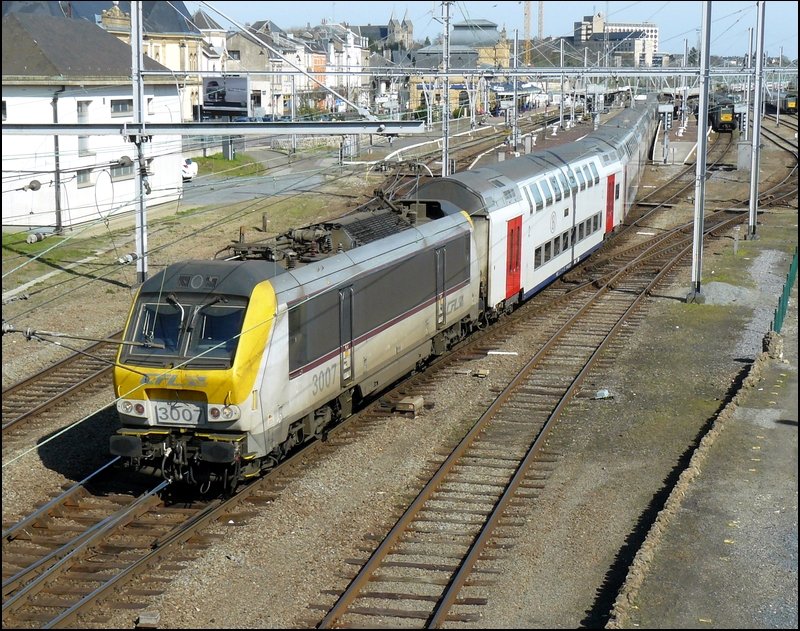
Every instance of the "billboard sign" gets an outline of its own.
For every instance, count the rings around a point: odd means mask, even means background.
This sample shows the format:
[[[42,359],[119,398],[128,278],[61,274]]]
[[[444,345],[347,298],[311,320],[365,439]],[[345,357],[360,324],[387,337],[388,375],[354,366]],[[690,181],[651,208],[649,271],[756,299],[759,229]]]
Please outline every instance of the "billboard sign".
[[[248,115],[249,91],[248,78],[234,75],[203,77],[203,107],[206,112],[222,115]]]

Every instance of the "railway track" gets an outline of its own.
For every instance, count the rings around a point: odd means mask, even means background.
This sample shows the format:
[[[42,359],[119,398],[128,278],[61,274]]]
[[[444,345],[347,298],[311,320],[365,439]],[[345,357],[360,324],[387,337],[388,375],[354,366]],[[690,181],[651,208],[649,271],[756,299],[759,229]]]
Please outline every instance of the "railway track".
[[[12,440],[18,435],[14,429],[34,419],[47,420],[60,414],[62,410],[56,408],[72,395],[85,394],[89,391],[94,392],[110,387],[110,373],[118,346],[112,342],[98,342],[68,357],[40,372],[4,390],[2,394],[2,419],[3,441]],[[109,339],[121,339],[122,333],[118,332]]]
[[[27,597],[20,596],[14,603],[9,605],[9,621],[15,621],[22,625],[35,625],[58,626],[68,623],[68,618],[74,620],[82,611],[93,607],[93,599],[88,599],[88,595],[100,589],[97,581],[88,582],[89,577],[83,576],[80,580],[86,580],[91,589],[88,593],[84,591],[79,593],[77,584],[59,582],[52,578],[41,583],[42,587],[38,588],[27,588],[29,594],[34,597],[38,594],[43,594],[40,601],[35,599],[25,601]],[[195,536],[196,530],[190,532],[185,522],[190,521],[200,527],[218,517],[219,513],[214,514],[210,508],[201,520],[198,516],[201,512],[192,513],[190,519],[182,521],[177,518],[169,530],[155,531],[140,539],[150,542],[144,544],[140,541],[131,540],[128,544],[124,543],[127,539],[117,531],[111,531],[102,539],[94,539],[95,543],[99,546],[105,556],[85,556],[80,558],[77,552],[72,558],[77,567],[83,565],[94,569],[91,578],[97,578],[103,575],[96,570],[103,566],[107,571],[112,563],[121,564],[121,550],[132,548],[142,549],[167,548],[166,541],[188,540]],[[108,598],[109,593],[119,594],[113,597],[115,603],[121,607],[141,606],[141,601],[154,594],[139,593],[134,590],[127,592],[121,588],[128,576],[132,576],[136,569],[151,563],[159,563],[158,559],[149,556],[147,561],[138,560],[128,564],[135,569],[123,571],[118,567],[119,572],[109,577],[108,585],[98,592]],[[609,275],[617,273],[613,271],[607,271],[603,273],[597,272],[586,278],[580,287],[554,287],[543,292],[543,301],[560,301],[568,294],[574,297],[580,292],[587,294],[595,291],[591,288],[601,282],[610,284],[612,294],[619,281],[618,277],[612,281]],[[527,478],[520,483],[519,488],[523,489],[521,496],[519,490],[514,500],[524,500],[525,489],[533,496],[538,485],[542,484],[546,477],[547,472],[552,465],[553,458],[546,455],[532,465],[534,471],[533,478]],[[160,504],[149,505],[143,513],[144,518],[140,520],[132,520],[127,524],[132,528],[127,532],[139,534],[149,529],[148,521],[157,520],[157,516],[163,513],[177,513],[181,511],[170,510],[174,505]],[[384,398],[370,410],[366,412],[364,418],[375,418],[385,413],[387,407],[391,408],[394,401],[411,391],[418,392],[421,386],[417,384],[409,384]],[[553,333],[553,327],[564,326],[562,321],[556,322],[550,315],[542,315],[536,324],[527,326],[538,327],[548,334]],[[154,585],[158,585],[170,571],[176,571],[181,567],[179,563],[173,563],[165,562],[158,566],[160,574],[156,573],[151,576]],[[255,494],[251,500],[237,497],[239,501],[249,502],[250,506],[242,510],[241,514],[245,514],[250,510],[255,510],[265,500],[257,498],[272,497],[278,491],[274,490],[261,495]],[[484,352],[489,348],[496,347],[499,342],[486,339],[477,342],[466,353]],[[480,605],[480,599],[467,596],[455,601],[457,605],[466,609]],[[62,521],[60,527],[55,528],[54,532],[61,531],[62,535],[66,531],[83,533],[74,524],[67,522],[67,528]],[[445,613],[446,617],[451,615],[460,616],[462,620],[473,619],[475,611],[464,611],[456,614]],[[100,518],[99,522],[115,513],[113,503],[105,507],[105,516]],[[50,544],[42,547],[53,549],[58,538],[48,536],[40,541],[50,540]],[[6,554],[5,546],[3,555],[5,563],[6,555],[10,559],[18,559],[25,554],[13,553]],[[77,598],[71,598],[69,606],[65,606],[65,594],[84,594]],[[57,573],[74,574],[80,576],[81,570],[71,572],[62,565]],[[506,527],[513,528],[513,520],[504,521],[499,517],[499,524]],[[9,592],[10,598],[24,589],[29,583],[15,587],[14,594]],[[46,526],[37,525],[35,532],[37,536],[45,533]],[[199,535],[196,547],[198,551],[202,549],[203,537]],[[46,615],[53,615],[45,621],[42,609],[49,609],[53,610]],[[644,255],[636,255],[640,265],[645,264]],[[41,519],[37,524],[45,523],[52,520],[49,516]],[[503,334],[510,338],[516,334],[510,330]],[[125,499],[130,503],[134,495],[126,494]],[[470,583],[475,586],[480,582],[476,579],[471,579]],[[99,523],[97,515],[93,515],[95,525]],[[6,619],[6,607],[4,603],[4,627]],[[206,507],[193,507],[203,512]],[[674,249],[679,246],[673,242],[670,247]],[[579,306],[569,309],[573,314]],[[236,509],[229,507],[221,510],[231,511]],[[542,323],[549,323],[550,328],[545,328]],[[500,468],[504,468],[506,463],[500,462]],[[13,538],[25,541],[23,536]],[[30,524],[25,527],[29,530],[33,528]],[[79,602],[83,603],[77,608],[73,609]],[[621,293],[627,293],[627,289],[623,288]],[[450,370],[457,369],[452,367],[457,364],[451,364]],[[123,544],[114,547],[120,540]],[[17,568],[18,573],[26,568]],[[118,557],[112,561],[113,553]],[[399,566],[408,569],[413,566]],[[509,375],[508,380],[512,380],[513,375]],[[270,476],[264,480],[274,480]],[[72,521],[81,522],[73,517]],[[136,504],[139,508],[145,504]],[[68,611],[67,617],[61,617]],[[549,372],[546,369],[538,372]],[[28,553],[28,558],[34,556]],[[6,593],[4,583],[4,598]],[[155,587],[151,591],[158,591]],[[101,508],[100,515],[104,514]],[[511,417],[517,412],[512,412]],[[387,605],[386,609],[392,609]],[[484,467],[492,469],[495,467]],[[374,618],[370,617],[373,623]],[[60,512],[56,510],[54,514]],[[186,512],[184,516],[190,514]]]
[[[557,455],[546,451],[546,438],[564,407],[578,394],[583,380],[607,348],[629,335],[645,298],[691,250],[691,238],[676,230],[674,243],[656,245],[611,274],[597,290],[589,290],[596,282],[583,286],[592,295],[568,317],[509,383],[421,490],[417,497],[366,559],[349,561],[360,567],[316,627],[355,626],[404,626],[413,620],[427,628],[480,620],[481,597],[470,595],[470,590],[492,580],[493,562],[514,544],[514,526],[524,524],[524,516],[546,479]],[[724,229],[742,219],[737,216],[718,222],[709,232]],[[539,326],[533,318],[514,326]],[[313,608],[327,608],[323,603]]]
[[[87,611],[92,611],[100,597],[113,607],[134,608],[158,592],[158,586],[182,567],[178,561],[200,553],[210,539],[198,532],[222,515],[237,520],[275,497],[281,487],[281,472],[294,461],[290,460],[257,483],[247,487],[227,502],[194,501],[184,506],[158,496],[164,485],[140,493],[142,486],[131,485],[122,492],[115,490],[116,479],[97,476],[81,483],[18,524],[5,530],[3,544],[4,593],[3,626],[71,626]],[[576,287],[546,289],[537,308],[521,309],[501,326],[465,345],[463,349],[438,363],[436,370],[457,370],[460,363],[517,335],[520,325],[541,331],[543,345],[547,336],[569,330],[565,319],[583,309],[597,282],[597,276]],[[337,429],[347,442],[354,427],[384,415],[407,390],[420,391],[419,383],[411,382],[390,393]],[[540,390],[547,392],[564,386],[558,378],[555,383],[527,384],[526,394]],[[547,381],[554,373],[542,363],[535,372]],[[131,579],[137,575],[148,588],[125,588]],[[512,421],[496,421],[498,428],[508,428]],[[424,380],[434,378],[436,371],[417,376]],[[575,305],[565,308],[564,301],[569,298]],[[174,546],[189,541],[179,552]],[[102,623],[103,617],[93,616],[93,621]],[[537,315],[522,317],[527,310]],[[609,273],[607,281],[617,283]],[[309,458],[308,449],[300,454]],[[547,310],[545,304],[559,308]],[[627,289],[620,293],[628,299]],[[640,256],[640,265],[646,254]]]

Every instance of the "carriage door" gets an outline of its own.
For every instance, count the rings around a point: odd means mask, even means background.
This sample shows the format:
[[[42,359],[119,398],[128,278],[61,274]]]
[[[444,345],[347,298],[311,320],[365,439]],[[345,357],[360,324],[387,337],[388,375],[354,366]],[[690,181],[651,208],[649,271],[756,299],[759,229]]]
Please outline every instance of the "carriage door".
[[[507,257],[506,280],[506,291],[505,298],[507,299],[516,294],[520,291],[521,277],[521,249],[522,231],[521,232],[522,216],[513,219],[507,222]]]
[[[445,326],[446,320],[446,296],[445,273],[446,268],[445,263],[446,248],[435,249],[435,281],[436,285],[435,289],[436,293],[436,328],[439,329]]]
[[[615,186],[615,173],[608,176],[607,185],[606,214],[606,233],[610,232],[614,227],[614,208]]]
[[[353,331],[352,314],[353,290],[351,286],[343,289],[339,290],[340,340],[340,364],[341,386],[345,387],[349,385],[353,377],[352,371],[353,361]]]

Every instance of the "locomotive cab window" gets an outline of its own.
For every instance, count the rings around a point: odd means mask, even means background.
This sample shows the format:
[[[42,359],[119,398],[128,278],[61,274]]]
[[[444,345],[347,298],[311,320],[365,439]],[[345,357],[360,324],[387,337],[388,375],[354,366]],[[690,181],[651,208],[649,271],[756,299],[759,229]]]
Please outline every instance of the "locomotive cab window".
[[[240,298],[219,296],[203,300],[198,297],[175,296],[171,294],[166,298],[150,299],[145,296],[140,303],[136,318],[133,322],[134,329],[128,337],[140,345],[127,347],[123,353],[126,357],[146,365],[164,366],[168,363],[186,362],[188,366],[229,367],[233,360],[244,318],[246,301]]]

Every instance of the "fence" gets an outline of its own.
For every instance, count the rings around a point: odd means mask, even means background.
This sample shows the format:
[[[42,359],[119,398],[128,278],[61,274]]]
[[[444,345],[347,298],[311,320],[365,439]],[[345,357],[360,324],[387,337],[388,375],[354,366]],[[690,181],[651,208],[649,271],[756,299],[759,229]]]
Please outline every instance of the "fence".
[[[788,307],[790,294],[796,278],[798,269],[798,249],[795,247],[793,258],[782,293],[775,311],[771,329],[778,333],[780,333]]]

